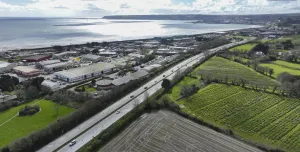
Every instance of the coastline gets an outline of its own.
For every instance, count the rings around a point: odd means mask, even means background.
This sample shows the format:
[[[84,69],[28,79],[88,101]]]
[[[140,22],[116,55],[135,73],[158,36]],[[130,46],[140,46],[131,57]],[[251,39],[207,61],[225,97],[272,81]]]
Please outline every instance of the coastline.
[[[125,42],[140,41],[153,40],[157,38],[170,38],[187,37],[191,36],[189,37],[201,36],[201,35],[217,33],[224,32],[228,32],[239,31],[247,29],[255,29],[262,28],[265,26],[257,25],[252,25],[258,27],[245,28],[230,30],[226,30],[210,31],[202,33],[195,34],[181,35],[177,35],[167,36],[169,35],[161,36],[154,36],[142,38],[132,38],[117,40],[113,40],[91,41],[83,43],[65,44],[61,45],[57,44],[51,44],[51,46],[39,47],[41,46],[33,47],[26,47],[22,48],[6,49],[7,50],[2,49],[2,51],[11,51],[15,52],[24,51],[38,51],[52,49],[54,45],[55,46],[69,47],[70,46],[84,46],[88,43],[96,42],[101,43],[105,42],[112,43],[121,42]],[[1,48],[0,51],[1,53]]]

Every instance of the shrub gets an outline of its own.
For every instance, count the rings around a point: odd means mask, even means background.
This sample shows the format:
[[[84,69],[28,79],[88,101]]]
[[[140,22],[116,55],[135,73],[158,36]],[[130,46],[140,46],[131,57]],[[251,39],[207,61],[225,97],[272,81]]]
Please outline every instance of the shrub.
[[[25,106],[25,108],[21,109],[19,112],[19,116],[22,116],[33,115],[38,112],[40,111],[40,107],[36,105],[34,106]]]

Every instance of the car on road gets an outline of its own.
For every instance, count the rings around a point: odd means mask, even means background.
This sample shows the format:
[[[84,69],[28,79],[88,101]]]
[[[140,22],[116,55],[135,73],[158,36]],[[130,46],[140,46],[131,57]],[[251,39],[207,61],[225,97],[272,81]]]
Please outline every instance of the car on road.
[[[98,93],[94,93],[94,96],[98,96]]]
[[[144,87],[144,89],[148,89],[148,87]]]
[[[131,95],[130,98],[134,98],[134,95]]]
[[[57,82],[57,80],[53,79],[50,80],[53,82]]]
[[[115,113],[118,114],[120,113],[120,110],[119,110]]]
[[[76,144],[76,140],[74,140],[70,142],[69,145],[70,147]]]

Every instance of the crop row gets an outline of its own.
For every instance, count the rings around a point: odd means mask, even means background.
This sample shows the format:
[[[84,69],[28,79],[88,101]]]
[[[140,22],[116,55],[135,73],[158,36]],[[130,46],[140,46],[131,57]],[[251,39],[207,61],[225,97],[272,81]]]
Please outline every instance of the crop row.
[[[280,144],[284,147],[288,149],[292,149],[292,150],[296,151],[300,149],[300,126],[298,126],[296,130],[295,128],[295,131],[288,133],[289,134],[285,136],[280,142],[281,142]]]
[[[299,106],[300,102],[295,100],[286,100],[276,105],[270,109],[258,115],[252,119],[238,126],[239,129],[243,131],[251,133],[255,133],[261,130],[284,115],[298,106]]]
[[[293,110],[286,115],[282,118],[279,119],[262,130],[259,135],[267,139],[272,140],[278,140],[280,139],[289,132],[300,123],[300,107],[297,107],[297,108]]]
[[[240,89],[236,87],[232,87],[229,89],[227,89],[223,87],[221,88],[219,88],[208,91],[206,91],[202,93],[201,91],[194,95],[186,99],[187,105],[192,111],[197,110],[202,107],[209,105],[225,97],[227,97],[234,94],[238,93]]]
[[[243,90],[242,89],[241,93],[235,95],[228,98],[224,98],[224,99],[217,102],[204,108],[199,110],[198,113],[201,115],[212,118],[216,120],[219,120],[225,117],[230,115],[235,112],[241,107],[247,105],[252,104],[250,100],[258,98],[263,95],[261,93],[257,93],[253,92],[249,93],[249,91]]]
[[[234,127],[251,118],[261,113],[272,106],[277,104],[281,101],[283,101],[279,98],[268,98],[270,97],[263,99],[256,103],[247,107],[248,108],[244,108],[237,113],[226,118],[227,119],[222,120],[222,122],[227,124],[228,126],[233,127]]]

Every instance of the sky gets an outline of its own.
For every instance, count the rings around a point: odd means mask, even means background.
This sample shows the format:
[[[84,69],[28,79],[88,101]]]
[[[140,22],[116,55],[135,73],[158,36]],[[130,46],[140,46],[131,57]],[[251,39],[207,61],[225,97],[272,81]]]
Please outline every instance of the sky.
[[[0,17],[101,17],[107,15],[133,15],[156,14],[251,14],[296,13],[300,13],[300,0],[0,0]]]

